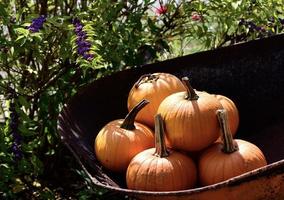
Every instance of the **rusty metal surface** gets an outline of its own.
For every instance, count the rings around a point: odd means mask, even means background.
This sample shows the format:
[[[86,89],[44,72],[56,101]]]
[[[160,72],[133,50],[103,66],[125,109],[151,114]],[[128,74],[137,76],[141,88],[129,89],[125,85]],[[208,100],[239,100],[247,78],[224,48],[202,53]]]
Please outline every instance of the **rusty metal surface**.
[[[207,199],[209,194],[219,199],[227,199],[229,194],[231,199],[284,199],[284,113],[284,35],[279,35],[274,37],[233,46],[211,51],[199,53],[149,65],[141,66],[114,74],[98,80],[81,89],[79,93],[69,101],[62,111],[58,119],[58,129],[62,139],[92,180],[95,185],[109,189],[109,195],[123,195],[133,196],[139,199]],[[102,126],[111,120],[124,117],[127,112],[126,102],[128,93],[132,85],[142,74],[152,72],[168,72],[180,77],[185,75],[190,77],[193,87],[200,90],[205,90],[211,93],[226,95],[236,103],[240,113],[240,125],[236,137],[248,140],[259,146],[263,151],[269,163],[267,167],[221,183],[206,187],[183,191],[164,193],[155,193],[129,190],[125,189],[124,175],[111,173],[100,166],[93,152],[93,143],[96,135]]]

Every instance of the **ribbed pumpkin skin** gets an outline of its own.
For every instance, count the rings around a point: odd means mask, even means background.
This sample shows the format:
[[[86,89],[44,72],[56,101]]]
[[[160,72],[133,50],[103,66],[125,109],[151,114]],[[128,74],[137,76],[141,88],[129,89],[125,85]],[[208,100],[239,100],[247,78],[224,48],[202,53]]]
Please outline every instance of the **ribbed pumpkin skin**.
[[[222,104],[223,108],[227,110],[228,116],[228,121],[230,129],[232,135],[235,136],[236,133],[239,125],[239,113],[237,108],[234,102],[229,98],[225,96],[221,95],[214,95],[219,101]]]
[[[123,119],[118,119],[110,122],[100,130],[95,140],[94,147],[97,158],[101,163],[105,167],[110,170],[118,172],[125,172],[132,158],[137,154],[146,149],[154,147],[154,134],[151,129],[144,125],[140,123],[134,122],[136,129],[132,130],[128,130],[120,128],[121,123],[122,125]]]
[[[136,120],[144,124],[149,126],[150,128],[154,128],[154,117],[160,104],[164,98],[176,92],[180,92],[186,90],[184,86],[181,81],[175,76],[171,74],[167,73],[153,73],[152,75],[159,77],[154,80],[147,82],[140,83],[138,87],[133,86],[130,91],[128,97],[128,110],[130,110],[139,102],[143,99],[147,99],[151,102],[137,114]]]
[[[187,189],[192,188],[195,184],[197,177],[196,165],[190,158],[183,154],[178,152],[170,152],[170,155],[167,157],[161,158],[155,155],[155,148],[151,148],[140,153],[133,158],[127,170],[126,178],[127,182],[127,187],[131,189],[149,191],[173,191]]]
[[[222,106],[218,100],[213,96],[207,93],[198,93],[198,100],[188,100],[184,98],[186,92],[180,92],[169,96],[159,105],[158,111],[161,115],[164,120],[167,139],[172,147],[178,149],[186,151],[198,151],[203,149],[207,147],[215,141],[219,136],[220,129],[218,123],[216,114],[216,110],[222,108]]]
[[[200,157],[198,165],[199,174],[199,178],[200,184],[204,186],[214,184],[242,174],[247,172],[267,165],[266,159],[260,149],[255,145],[243,140],[237,139],[233,141],[236,142],[239,148],[240,149],[236,151],[231,153],[223,153],[222,148],[223,144],[218,142],[214,144],[210,147],[204,151]]]

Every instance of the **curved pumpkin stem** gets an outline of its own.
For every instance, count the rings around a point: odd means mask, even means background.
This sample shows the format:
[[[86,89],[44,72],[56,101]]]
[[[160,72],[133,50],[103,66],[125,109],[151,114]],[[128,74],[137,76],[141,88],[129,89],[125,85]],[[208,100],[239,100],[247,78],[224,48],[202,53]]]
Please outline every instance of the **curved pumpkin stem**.
[[[220,109],[218,110],[217,111],[217,115],[221,130],[222,134],[223,145],[223,149],[222,149],[224,153],[230,153],[234,152],[238,150],[238,146],[234,144],[234,142],[228,123],[228,115],[226,110],[224,109]]]
[[[134,130],[136,128],[134,124],[135,119],[140,110],[146,106],[149,102],[148,100],[144,99],[140,101],[126,116],[123,121],[123,122],[120,127],[121,128],[128,130]]]
[[[183,76],[182,81],[187,90],[187,95],[186,93],[185,99],[190,100],[190,101],[193,100],[197,100],[199,97],[196,93],[194,89],[192,87],[189,81],[189,78],[188,77],[184,77]]]
[[[134,85],[136,89],[137,88],[142,84],[148,82],[155,81],[160,77],[157,75],[152,74],[148,73],[150,74],[145,74],[140,77]]]
[[[155,155],[162,158],[162,157],[166,157],[169,156],[169,153],[165,144],[164,131],[164,127],[163,120],[160,114],[157,114],[155,117],[155,151]]]

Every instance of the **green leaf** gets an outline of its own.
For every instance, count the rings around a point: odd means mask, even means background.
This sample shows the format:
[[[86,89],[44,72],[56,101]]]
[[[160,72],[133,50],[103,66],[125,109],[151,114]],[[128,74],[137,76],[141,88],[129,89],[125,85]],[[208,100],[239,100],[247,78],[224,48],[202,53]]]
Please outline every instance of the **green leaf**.
[[[34,131],[28,129],[25,125],[21,124],[20,124],[18,128],[22,135],[27,137],[32,136],[35,134]]]
[[[21,192],[26,189],[26,185],[24,184],[20,178],[15,178],[15,181],[13,185],[12,190],[14,193],[18,193]]]
[[[4,4],[0,2],[0,16],[3,16],[4,20],[8,15],[8,14],[5,9],[5,5]]]
[[[16,112],[18,113],[20,117],[23,121],[27,121],[27,122],[31,121],[27,113],[25,113],[22,109],[17,106],[16,108]]]
[[[31,36],[37,41],[41,41],[42,39],[42,33],[40,32],[34,32],[36,33],[32,33]]]
[[[153,33],[157,33],[158,29],[158,28],[155,24],[151,18],[148,18],[148,24],[150,29]]]
[[[55,154],[55,150],[54,149],[50,149],[44,154],[50,156]]]
[[[19,172],[24,173],[26,173],[31,170],[31,165],[26,159],[22,159],[19,161],[18,168]]]
[[[15,31],[19,34],[21,34],[25,36],[26,38],[29,34],[29,30],[25,28],[16,28]]]
[[[20,37],[19,35],[15,41],[17,42],[23,39],[24,37],[25,39],[25,35],[20,35]]]
[[[27,99],[22,96],[18,96],[19,103],[23,106],[26,108],[24,109],[29,109],[30,107],[30,103],[26,100]]]
[[[39,158],[35,155],[32,155],[31,160],[31,162],[34,168],[34,173],[38,175],[42,173],[43,169],[43,164]]]
[[[51,133],[47,133],[46,138],[47,136],[47,140],[49,144],[53,144],[54,142],[54,138],[52,134]]]

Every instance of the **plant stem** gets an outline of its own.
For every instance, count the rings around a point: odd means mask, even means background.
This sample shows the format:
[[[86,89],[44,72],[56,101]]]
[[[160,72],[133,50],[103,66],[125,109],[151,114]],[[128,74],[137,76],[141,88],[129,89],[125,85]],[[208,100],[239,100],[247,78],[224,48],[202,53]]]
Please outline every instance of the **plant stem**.
[[[146,82],[149,82],[157,80],[159,77],[160,76],[152,74],[148,73],[150,74],[145,74],[141,76],[135,84],[135,88],[137,88],[142,84]]]
[[[228,123],[228,115],[226,110],[224,109],[221,109],[217,110],[217,115],[221,130],[222,133],[223,147],[222,151],[225,153],[230,153],[234,152],[238,150],[238,146],[234,144],[234,142]]]
[[[124,120],[120,127],[121,128],[128,130],[133,130],[135,129],[135,125],[134,124],[135,118],[141,109],[146,106],[149,102],[149,101],[144,99],[138,103],[126,116],[124,119]]]
[[[161,158],[170,156],[169,155],[169,153],[165,144],[164,131],[164,127],[163,120],[160,114],[157,114],[155,117],[155,151],[155,155]]]
[[[43,92],[49,87],[53,84],[60,78],[67,73],[70,69],[69,64],[70,66],[69,61],[65,61],[65,63],[63,63],[63,65],[61,69],[59,69],[55,76],[50,78],[47,82],[44,83],[42,87],[41,87],[36,91],[33,93],[32,97],[36,97],[36,96],[41,94]]]
[[[197,95],[195,91],[192,87],[189,81],[189,78],[188,77],[184,77],[183,76],[182,81],[187,90],[187,95],[186,93],[185,99],[192,101],[193,100],[198,100],[199,96]]]

